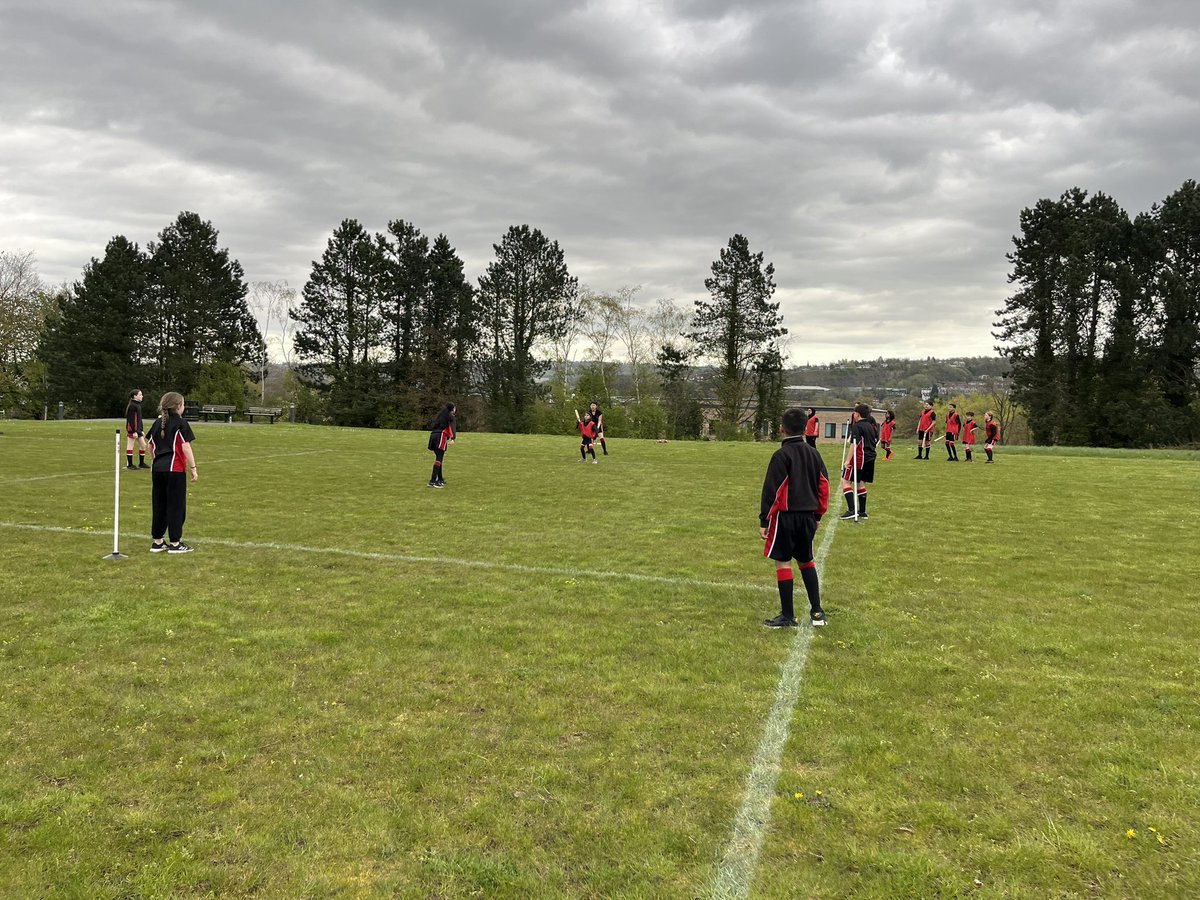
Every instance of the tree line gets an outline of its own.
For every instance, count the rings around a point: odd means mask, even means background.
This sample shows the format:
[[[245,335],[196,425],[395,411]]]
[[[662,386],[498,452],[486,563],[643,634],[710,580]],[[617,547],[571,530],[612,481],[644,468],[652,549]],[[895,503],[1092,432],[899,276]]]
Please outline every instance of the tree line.
[[[499,431],[570,431],[574,407],[594,399],[610,408],[609,425],[630,436],[695,438],[704,425],[703,399],[716,398],[715,432],[724,437],[773,432],[783,409],[783,329],[771,266],[737,234],[720,251],[704,284],[709,294],[689,310],[664,297],[647,309],[638,302],[638,286],[602,293],[578,284],[558,243],[528,225],[511,226],[493,248],[496,255],[474,285],[465,278],[463,261],[444,233],[430,239],[415,224],[398,219],[374,235],[352,218],[335,228],[298,297],[285,283],[246,283],[242,266],[220,243],[217,229],[194,212],[183,212],[144,248],[117,234],[74,284],[49,290],[36,276],[31,253],[5,253],[0,259],[0,406],[35,416],[62,400],[71,416],[119,416],[131,387],[140,385],[151,402],[168,389],[200,401],[242,404],[267,397],[269,341],[290,370],[282,389],[307,422],[420,429],[447,398],[454,399],[467,426]],[[569,378],[581,345],[591,348],[582,372]]]
[[[1020,234],[1014,237],[1009,280],[1016,288],[998,313],[995,336],[1002,344],[997,348],[1011,359],[1014,396],[1026,411],[1034,443],[1053,445],[1146,446],[1200,442],[1200,188],[1190,179],[1170,196],[1133,218],[1108,195],[1072,188],[1055,200],[1043,199],[1020,213]]]

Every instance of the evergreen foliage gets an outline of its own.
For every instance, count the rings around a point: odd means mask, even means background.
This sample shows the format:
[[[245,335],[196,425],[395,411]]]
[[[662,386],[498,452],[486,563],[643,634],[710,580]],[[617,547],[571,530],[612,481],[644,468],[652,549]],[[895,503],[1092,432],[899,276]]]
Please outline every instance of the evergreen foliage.
[[[379,311],[379,286],[382,256],[378,246],[356,219],[345,219],[333,233],[320,260],[313,263],[309,279],[303,288],[301,305],[290,313],[298,324],[293,344],[300,363],[298,368],[309,384],[326,397],[329,421],[341,425],[377,425],[380,377],[374,358],[383,343],[383,325]]]
[[[773,263],[764,265],[762,253],[751,254],[746,236],[735,234],[712,264],[710,277],[704,281],[710,300],[696,300],[690,335],[701,354],[716,358],[719,374],[718,397],[721,422],[726,430],[735,430],[753,394],[754,368],[763,353],[788,331],[783,327],[778,304],[770,302],[775,290]]]
[[[62,400],[75,416],[123,416],[129,390],[140,385],[148,395],[162,392],[158,384],[143,383],[149,373],[151,326],[151,270],[148,255],[123,236],[117,235],[108,242],[103,259],[92,259],[73,288],[59,299],[59,316],[42,341],[39,354],[46,364],[49,394]]]
[[[160,234],[158,242],[150,244],[150,298],[153,305],[147,320],[150,331],[149,347],[154,384],[187,394],[196,386],[203,365],[218,361],[248,366],[264,352],[262,335],[246,301],[247,289],[241,264],[230,256],[228,250],[218,247],[218,234],[209,221],[203,221],[196,213],[184,212]]]
[[[525,432],[533,427],[532,404],[542,391],[537,379],[549,368],[549,363],[535,355],[537,350],[561,337],[577,313],[577,280],[569,274],[561,248],[536,229],[523,225],[510,227],[500,244],[493,245],[496,257],[479,280],[479,303],[485,342],[482,375],[494,430]]]
[[[1021,233],[1013,238],[1011,281],[1017,288],[998,312],[995,335],[1011,360],[1015,400],[1025,408],[1034,441],[1038,444],[1139,446],[1200,440],[1200,250],[1200,192],[1190,180],[1163,202],[1133,220],[1107,195],[1073,188],[1056,200],[1043,199],[1020,213]]]
[[[758,438],[769,440],[779,433],[780,421],[785,408],[783,376],[783,359],[777,346],[772,344],[763,352],[755,366],[755,375],[757,402],[755,411],[754,432]]]

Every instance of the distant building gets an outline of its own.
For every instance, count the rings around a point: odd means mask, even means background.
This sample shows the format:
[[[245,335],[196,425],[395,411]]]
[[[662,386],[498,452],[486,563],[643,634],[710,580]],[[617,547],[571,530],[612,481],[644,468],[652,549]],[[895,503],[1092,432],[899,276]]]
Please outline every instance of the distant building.
[[[813,409],[819,421],[819,429],[818,442],[844,440],[848,433],[849,421],[853,408],[848,406],[823,406],[806,403],[796,403],[788,405]],[[702,438],[712,438],[712,424],[719,416],[720,411],[718,401],[713,398],[706,398],[699,401],[703,412]],[[739,420],[739,427],[748,433],[753,430],[757,406],[752,401],[748,408],[744,410]],[[881,424],[886,410],[872,406],[872,413]]]

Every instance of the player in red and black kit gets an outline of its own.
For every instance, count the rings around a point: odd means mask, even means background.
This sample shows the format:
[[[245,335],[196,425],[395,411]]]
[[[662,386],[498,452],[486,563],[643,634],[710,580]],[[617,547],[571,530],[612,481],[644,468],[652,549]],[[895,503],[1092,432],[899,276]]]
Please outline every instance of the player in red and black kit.
[[[984,448],[987,456],[986,463],[994,463],[993,451],[1000,438],[1000,430],[998,422],[995,420],[993,412],[989,411],[985,413],[985,443]]]
[[[885,414],[885,418],[881,427],[880,440],[880,444],[885,453],[885,461],[889,460],[894,456],[891,446],[892,435],[895,427],[895,415],[892,410],[888,410]]]
[[[873,482],[878,434],[868,405],[860,404],[855,407],[851,417],[849,436],[852,454],[841,474],[841,489],[847,504],[847,511],[840,518],[844,520],[867,518],[867,485]],[[857,499],[857,515],[854,507]],[[857,484],[857,498],[854,492]]]
[[[577,428],[581,437],[580,451],[581,455],[581,461],[587,463],[587,453],[591,453],[593,465],[597,463],[594,446],[596,427],[590,415],[580,419],[576,410]]]
[[[433,488],[444,488],[446,484],[443,473],[443,465],[444,455],[448,445],[455,442],[457,429],[455,412],[456,408],[455,403],[447,402],[438,413],[433,421],[428,442],[428,449],[435,454],[431,478],[427,486]]]
[[[138,388],[130,392],[126,410],[126,420],[127,442],[126,448],[127,470],[146,469],[152,468],[145,463],[145,456],[147,449],[141,407],[143,392]],[[134,467],[132,456],[135,443],[139,445],[139,465]]]
[[[182,417],[184,398],[177,392],[166,392],[160,400],[160,416],[154,423],[147,434],[148,449],[153,459],[151,475],[152,485],[152,539],[151,552],[190,553],[193,549],[182,541],[182,532],[186,517],[187,475],[188,471],[193,482],[199,479],[192,445],[195,438],[189,423]],[[164,534],[169,538],[169,543],[164,541]]]
[[[607,456],[608,454],[606,442],[604,436],[604,429],[602,412],[595,401],[590,403],[586,418],[592,423],[594,435],[594,439],[600,443],[602,449],[603,455]]]
[[[933,428],[936,421],[936,415],[931,402],[925,401],[924,409],[920,418],[917,431],[918,447],[918,453],[915,459],[929,459],[929,455]]]
[[[809,417],[807,421],[804,434],[806,443],[813,447],[816,447],[819,434],[819,420],[813,408],[807,408],[806,412]]]
[[[956,444],[961,428],[961,420],[955,404],[951,403],[948,407],[946,419],[945,443],[948,461],[958,461],[958,457]]]
[[[974,412],[968,411],[962,427],[962,442],[964,446],[965,454],[965,461],[969,463],[973,461],[972,455],[976,437],[977,424],[974,420]]]
[[[793,573],[790,562],[794,557],[800,564],[801,575],[810,605],[810,622],[815,627],[825,625],[826,619],[820,600],[819,584],[812,546],[818,524],[828,508],[829,483],[827,470],[819,452],[805,442],[806,413],[798,408],[788,408],[781,417],[782,445],[772,456],[765,476],[760,505],[760,537],[765,541],[764,556],[775,561],[781,613],[763,623],[771,628],[797,627],[793,603]]]

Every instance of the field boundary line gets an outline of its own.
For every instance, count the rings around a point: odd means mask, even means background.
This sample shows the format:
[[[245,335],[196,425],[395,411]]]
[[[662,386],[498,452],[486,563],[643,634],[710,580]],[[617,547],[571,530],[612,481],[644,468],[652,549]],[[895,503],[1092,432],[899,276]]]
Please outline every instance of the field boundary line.
[[[285,543],[241,541],[204,535],[196,543],[240,549],[263,550],[316,555],[320,554],[405,563],[476,568],[560,577],[576,577],[620,580],[677,586],[710,588],[757,593],[775,591],[774,587],[752,582],[736,583],[608,570],[569,569],[493,561],[360,550],[332,547],[318,547]],[[109,538],[112,531],[0,521],[0,528]],[[145,540],[149,535],[145,532],[119,532],[121,539]]]
[[[749,894],[770,820],[770,809],[780,771],[812,637],[812,628],[802,624],[797,630],[788,656],[782,667],[773,705],[768,717],[748,775],[742,801],[710,894],[716,900],[744,900]],[[815,557],[818,580],[824,582],[824,564],[836,529],[837,517],[831,512],[828,517],[829,524]]]
[[[267,454],[251,457],[204,459],[206,466],[225,463],[248,462],[267,459],[305,455],[333,453],[338,451],[330,449],[316,449],[318,450],[301,451],[273,454]],[[0,486],[66,477],[96,476],[112,474],[112,467],[105,470],[93,470],[82,472],[70,472],[6,479],[0,479]]]

